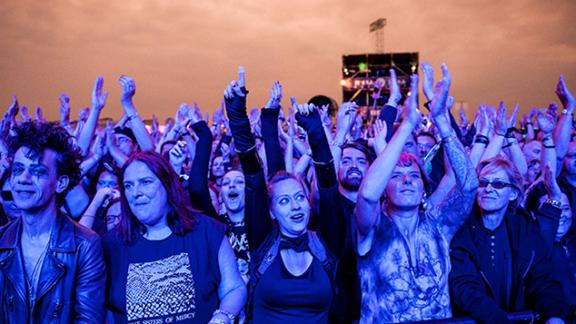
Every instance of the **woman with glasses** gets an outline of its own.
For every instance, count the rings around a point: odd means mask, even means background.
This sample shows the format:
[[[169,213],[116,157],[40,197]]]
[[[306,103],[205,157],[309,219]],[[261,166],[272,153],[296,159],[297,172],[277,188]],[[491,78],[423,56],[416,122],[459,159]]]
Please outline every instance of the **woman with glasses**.
[[[517,206],[523,192],[523,183],[522,176],[514,164],[505,158],[498,156],[482,162],[478,168],[479,184],[474,210],[466,223],[453,238],[450,252],[452,267],[449,279],[454,316],[469,316],[480,322],[495,323],[508,323],[507,313],[532,310],[549,323],[564,323],[561,319],[566,317],[568,310],[559,282],[553,277],[549,251],[541,236],[537,222],[525,211]],[[560,202],[548,198],[538,210],[539,217],[560,218]]]

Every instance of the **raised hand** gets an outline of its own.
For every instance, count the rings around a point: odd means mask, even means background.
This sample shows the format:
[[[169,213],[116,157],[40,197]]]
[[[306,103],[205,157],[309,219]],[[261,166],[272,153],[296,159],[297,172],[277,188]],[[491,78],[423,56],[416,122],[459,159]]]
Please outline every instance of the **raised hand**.
[[[519,104],[516,104],[512,113],[509,117],[508,120],[507,124],[508,128],[514,128],[516,125],[517,114],[519,110]]]
[[[136,88],[135,81],[129,77],[124,75],[121,75],[119,79],[119,83],[121,87],[122,92],[121,95],[121,102],[123,103],[127,103],[132,104],[132,99],[136,92]]]
[[[549,198],[553,200],[560,201],[562,196],[562,192],[552,171],[549,165],[545,164],[543,172],[543,182],[544,186]]]
[[[469,124],[470,123],[463,108],[460,108],[459,112],[460,124],[461,127],[467,127]]]
[[[425,62],[423,62],[421,66],[421,69],[423,74],[422,89],[425,95],[430,102],[434,96],[434,73],[433,68],[429,63]]]
[[[418,111],[418,83],[419,79],[417,74],[413,74],[410,76],[411,82],[411,87],[410,94],[405,103],[405,106],[403,120],[403,124],[407,124],[413,129],[420,124],[421,115]],[[443,113],[439,109],[438,112]],[[446,108],[444,105],[444,109]],[[438,82],[441,83],[442,81]]]
[[[439,128],[447,126],[450,127],[450,121],[448,118],[448,95],[451,84],[451,76],[446,65],[442,64],[443,79],[439,81],[436,85],[434,92],[434,96],[431,103],[430,108],[430,116],[435,124]]]
[[[35,110],[35,119],[38,121],[44,122],[46,121],[44,117],[43,116],[43,112],[41,107],[37,106]]]
[[[190,111],[193,109],[186,103],[182,103],[179,107],[175,116],[176,125],[181,127],[186,125],[189,119]]]
[[[347,132],[349,131],[356,119],[358,106],[355,102],[346,102],[341,104],[338,110],[337,117],[337,125],[338,129]]]
[[[176,145],[175,145],[170,149],[169,154],[170,163],[175,166],[179,166],[179,167],[183,165],[186,159],[188,150],[187,149],[187,145],[185,141],[178,141]]]
[[[86,107],[82,109],[79,112],[78,119],[79,117],[79,122],[85,123],[88,118],[90,110],[88,110],[90,109]]]
[[[61,126],[65,126],[69,124],[70,116],[70,98],[64,93],[63,93],[59,96],[60,108],[60,116]]]
[[[194,102],[194,107],[188,111],[188,118],[189,118],[192,124],[202,121],[202,115],[201,110],[198,105],[197,102]]]
[[[552,133],[556,125],[556,117],[552,114],[550,110],[546,110],[540,109],[538,111],[536,119],[540,130],[543,134],[544,136],[549,135]]]
[[[556,94],[563,105],[564,109],[566,109],[569,113],[573,113],[575,105],[575,99],[571,92],[570,91],[567,86],[563,75],[561,75],[557,84],[556,89]]]
[[[108,96],[108,92],[102,92],[104,79],[100,76],[98,76],[95,81],[94,84],[92,92],[92,109],[99,111],[105,106],[106,100]]]
[[[22,106],[20,109],[20,116],[23,122],[31,121],[32,119],[32,117],[28,114],[28,110],[27,106]]]
[[[399,103],[402,98],[402,94],[401,94],[397,79],[396,71],[392,68],[388,71],[390,71],[390,96],[388,102],[388,104],[393,106],[395,107]]]
[[[282,96],[282,87],[279,81],[275,81],[270,91],[270,97],[264,108],[271,108],[275,109],[278,108],[281,102]]]
[[[483,135],[487,136],[490,130],[490,119],[487,112],[486,107],[485,105],[480,105],[476,114],[476,118],[475,119],[474,124],[477,130],[477,133]]]
[[[555,102],[551,102],[548,107],[547,112],[549,114],[554,117],[555,120],[559,119],[558,118],[558,111],[559,109],[556,103]]]
[[[387,124],[383,121],[379,119],[376,119],[375,123],[373,124],[374,134],[374,148],[377,154],[378,154],[383,151],[383,150],[387,144],[386,139],[387,131]]]
[[[505,136],[506,133],[508,128],[508,123],[506,119],[506,108],[503,101],[501,101],[497,110],[496,117],[494,120],[494,128],[495,134],[501,136]]]

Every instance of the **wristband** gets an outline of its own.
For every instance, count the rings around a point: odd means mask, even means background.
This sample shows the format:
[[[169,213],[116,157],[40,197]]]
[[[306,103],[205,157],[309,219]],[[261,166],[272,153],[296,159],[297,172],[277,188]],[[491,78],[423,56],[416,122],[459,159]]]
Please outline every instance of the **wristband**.
[[[230,312],[229,312],[225,310],[220,309],[216,309],[213,314],[213,316],[219,315],[223,315],[227,317],[230,322],[233,323],[236,317],[235,315]]]
[[[542,146],[545,148],[549,149],[556,148],[556,146],[554,144],[550,145],[545,145],[543,142]]]
[[[509,128],[508,128],[505,134],[505,137],[508,138],[515,138],[516,136],[515,137],[516,129],[513,127]]]
[[[555,207],[557,208],[561,208],[562,206],[561,202],[556,200],[550,199],[548,199],[544,202],[550,204]]]
[[[134,114],[130,116],[129,115],[126,121],[129,122],[133,119],[138,117],[140,116],[136,113],[137,114]]]

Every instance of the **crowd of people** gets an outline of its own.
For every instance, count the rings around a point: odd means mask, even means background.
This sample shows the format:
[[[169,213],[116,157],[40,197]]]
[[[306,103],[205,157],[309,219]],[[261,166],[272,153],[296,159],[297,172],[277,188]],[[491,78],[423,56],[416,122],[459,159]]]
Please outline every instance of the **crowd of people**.
[[[555,103],[521,116],[501,102],[497,108],[480,104],[471,123],[463,111],[454,113],[450,72],[442,65],[442,79],[435,83],[433,67],[423,62],[420,75],[410,75],[410,92],[401,93],[394,68],[389,71],[389,94],[375,115],[362,110],[355,102],[338,103],[320,94],[303,103],[292,97],[286,106],[281,84],[275,81],[263,109],[247,110],[248,93],[244,68],[239,68],[238,77],[225,88],[222,106],[209,117],[196,105],[183,104],[161,127],[156,117],[146,126],[133,101],[137,85],[128,75],[119,78],[123,116],[117,123],[98,124],[107,100],[103,77],[95,79],[91,108],[82,110],[77,121],[70,121],[70,98],[60,95],[60,122],[46,122],[39,107],[33,115],[14,98],[0,124],[0,323],[8,323],[289,323],[390,323],[465,318],[487,323],[508,323],[518,318],[553,323],[576,321],[576,227],[572,222],[576,201],[576,146],[573,116],[576,102],[562,75],[555,88],[562,109]],[[421,84],[426,103],[421,106],[418,96]]]

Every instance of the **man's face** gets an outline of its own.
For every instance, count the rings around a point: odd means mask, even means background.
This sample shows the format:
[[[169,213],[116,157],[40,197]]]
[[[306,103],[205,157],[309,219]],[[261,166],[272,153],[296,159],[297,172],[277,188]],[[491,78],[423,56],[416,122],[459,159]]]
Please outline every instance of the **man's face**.
[[[16,206],[25,212],[38,212],[44,210],[56,201],[56,194],[64,191],[68,183],[68,178],[65,176],[58,176],[56,163],[57,153],[51,149],[47,149],[40,155],[31,152],[29,148],[24,146],[18,149],[15,154],[12,166],[12,171],[10,180],[12,188],[12,193]]]
[[[115,134],[116,138],[116,142],[118,147],[122,153],[129,157],[133,154],[136,148],[136,146],[134,142],[133,142],[131,138],[123,134]]]
[[[418,150],[417,149],[417,145],[415,141],[414,136],[410,135],[407,140],[403,148],[403,153],[409,153],[415,156],[419,156]]]
[[[417,144],[419,156],[422,158],[424,158],[432,148],[435,144],[435,141],[430,136],[422,135],[417,137],[417,141],[418,139],[418,144]]]
[[[368,161],[364,153],[354,148],[348,147],[343,150],[339,168],[338,171],[338,178],[343,188],[352,191],[357,191],[369,166]]]
[[[569,146],[568,150],[564,158],[563,164],[565,173],[570,176],[576,176],[576,142],[571,142]]]
[[[518,196],[518,191],[511,186],[509,177],[503,168],[491,168],[487,167],[480,172],[479,179],[480,184],[477,190],[477,201],[478,205],[482,211],[491,213],[506,209],[511,201],[515,200]]]
[[[388,203],[391,208],[395,209],[408,210],[416,208],[421,204],[424,193],[424,184],[419,167],[414,162],[409,166],[396,166],[386,187],[386,194],[388,198]]]
[[[526,143],[522,150],[525,156],[527,161],[537,160],[541,160],[541,155],[542,147],[540,142],[538,141],[531,141],[527,143]]]

